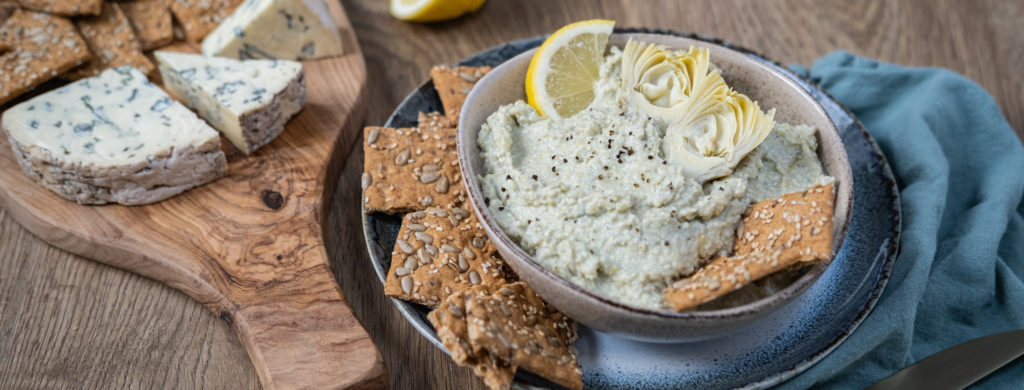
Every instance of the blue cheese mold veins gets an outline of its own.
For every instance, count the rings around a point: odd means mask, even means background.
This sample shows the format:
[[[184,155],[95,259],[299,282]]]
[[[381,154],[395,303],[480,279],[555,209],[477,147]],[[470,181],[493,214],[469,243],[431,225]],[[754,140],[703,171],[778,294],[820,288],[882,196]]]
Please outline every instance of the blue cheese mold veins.
[[[143,204],[162,200],[226,174],[226,163],[217,132],[185,107],[174,101],[162,90],[147,80],[141,72],[130,66],[106,70],[98,76],[78,81],[36,97],[11,108],[3,114],[2,123],[24,173],[62,197],[84,204],[100,204],[113,202],[125,204]]]
[[[308,96],[302,63],[285,60],[249,60],[243,61],[227,58],[158,51],[155,55],[166,86],[171,94],[190,107],[217,129],[242,152],[249,154],[276,138],[283,131],[288,120],[302,109]]]

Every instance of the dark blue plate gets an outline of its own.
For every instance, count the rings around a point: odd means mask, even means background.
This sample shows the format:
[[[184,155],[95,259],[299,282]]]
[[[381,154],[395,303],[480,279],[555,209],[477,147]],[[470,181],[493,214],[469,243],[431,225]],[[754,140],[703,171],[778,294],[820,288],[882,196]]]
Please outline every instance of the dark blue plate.
[[[885,286],[897,254],[901,225],[901,213],[897,186],[885,158],[857,120],[840,104],[816,86],[780,65],[754,52],[717,39],[669,31],[642,29],[619,29],[615,31],[670,34],[708,41],[740,51],[779,70],[794,79],[822,105],[838,129],[848,154],[854,178],[854,198],[852,216],[847,237],[832,263],[816,283],[791,303],[733,337],[682,344],[649,344],[622,339],[581,326],[577,345],[586,388],[762,388],[777,384],[805,370],[825,357],[847,338],[870,312]],[[390,265],[390,256],[401,222],[400,216],[364,215],[364,232],[371,259],[382,284]],[[389,127],[411,127],[416,125],[419,112],[443,111],[433,83],[428,80],[398,106],[385,125]],[[520,53],[540,45],[546,37],[538,36],[500,45],[463,60],[458,65],[495,66]],[[392,300],[400,311],[429,341],[444,349],[426,318],[428,308],[398,300]],[[550,387],[550,383],[527,372],[520,372],[516,379],[519,384]]]

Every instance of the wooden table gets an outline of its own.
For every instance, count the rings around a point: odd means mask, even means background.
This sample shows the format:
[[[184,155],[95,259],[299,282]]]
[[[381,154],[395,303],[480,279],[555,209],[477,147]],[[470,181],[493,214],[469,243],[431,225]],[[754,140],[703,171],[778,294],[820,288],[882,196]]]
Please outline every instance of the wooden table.
[[[492,0],[476,14],[453,21],[427,25],[404,23],[391,18],[383,0],[343,0],[367,58],[369,98],[367,124],[381,125],[400,100],[427,77],[430,65],[449,63],[503,41],[547,33],[569,22],[596,17],[615,19],[619,25],[664,28],[703,33],[732,41],[784,63],[807,63],[838,48],[900,64],[948,67],[978,82],[994,95],[1017,134],[1024,137],[1024,22],[1024,4],[1018,0],[995,1],[880,1],[849,3],[845,1],[769,1],[765,2],[739,1],[610,1]],[[155,282],[54,249],[27,232],[0,209],[0,388],[257,388],[260,384],[242,346],[226,324],[183,294]],[[352,306],[376,342],[387,363],[392,387],[401,389],[429,387],[461,389],[483,387],[468,369],[458,367],[407,324],[384,296],[368,261],[359,222],[358,183],[363,154],[357,147],[348,159],[334,201],[326,242],[339,281]]]

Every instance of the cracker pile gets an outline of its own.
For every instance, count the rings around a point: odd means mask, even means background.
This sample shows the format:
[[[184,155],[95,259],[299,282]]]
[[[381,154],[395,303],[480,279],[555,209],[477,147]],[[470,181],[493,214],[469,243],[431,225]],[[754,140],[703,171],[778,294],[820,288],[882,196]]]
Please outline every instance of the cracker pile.
[[[196,43],[232,12],[241,0],[0,0],[0,79],[0,104],[4,104],[48,81],[58,78],[73,80],[96,75],[107,69],[130,64],[148,75],[156,67],[143,51],[158,49],[172,43],[174,39],[173,19],[178,22],[187,38]]]
[[[364,128],[364,171],[362,178],[364,212],[404,213],[385,285],[385,294],[436,309],[427,316],[456,364],[470,367],[492,389],[509,388],[517,369],[521,367],[570,389],[582,388],[582,374],[570,345],[577,339],[575,322],[548,305],[507,267],[486,235],[475,213],[466,200],[466,190],[460,173],[456,148],[456,124],[462,103],[477,80],[489,71],[489,67],[435,67],[431,73],[446,113],[420,113],[418,127],[397,129],[378,127]]]
[[[813,263],[830,261],[832,257],[833,215],[835,192],[832,184],[810,188],[802,192],[787,194],[778,199],[761,201],[751,206],[738,232],[732,256],[717,258],[691,275],[676,282],[665,290],[665,299],[677,311],[688,310],[739,289],[757,280],[782,270]]]

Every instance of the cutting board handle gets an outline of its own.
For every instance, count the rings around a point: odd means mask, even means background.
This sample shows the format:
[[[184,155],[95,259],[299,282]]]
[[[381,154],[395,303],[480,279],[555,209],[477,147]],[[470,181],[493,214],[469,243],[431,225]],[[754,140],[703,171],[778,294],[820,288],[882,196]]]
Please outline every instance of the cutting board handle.
[[[299,263],[312,265],[266,282],[256,283],[250,291],[237,282],[233,287],[243,287],[230,292],[224,310],[214,310],[236,330],[245,346],[265,389],[280,389],[387,388],[387,381],[381,356],[375,349],[361,347],[373,343],[349,309],[328,265],[327,257],[323,246],[319,245],[301,255],[315,258],[299,259]]]

